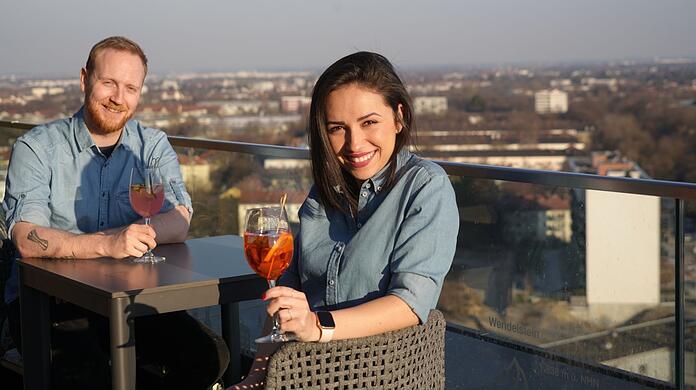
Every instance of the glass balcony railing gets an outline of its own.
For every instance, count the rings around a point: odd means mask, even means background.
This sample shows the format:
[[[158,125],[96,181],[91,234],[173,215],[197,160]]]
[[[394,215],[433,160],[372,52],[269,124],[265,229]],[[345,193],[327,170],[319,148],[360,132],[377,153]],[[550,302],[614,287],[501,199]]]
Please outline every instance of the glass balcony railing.
[[[460,228],[455,259],[444,286],[438,306],[448,320],[446,359],[447,388],[478,389],[696,388],[696,237],[692,220],[687,217],[687,201],[696,200],[696,184],[444,162],[439,162],[449,174],[456,192],[460,219]],[[181,170],[194,203],[194,216],[190,232],[192,237],[239,233],[243,211],[252,205],[276,202],[282,192],[289,192],[289,215],[295,215],[311,184],[307,149],[178,137],[169,137],[180,156]],[[264,315],[260,300],[242,305],[242,333],[247,342],[256,336]],[[29,125],[0,122],[2,169],[6,167],[10,145]],[[214,307],[194,312],[200,319],[219,329],[219,315]]]

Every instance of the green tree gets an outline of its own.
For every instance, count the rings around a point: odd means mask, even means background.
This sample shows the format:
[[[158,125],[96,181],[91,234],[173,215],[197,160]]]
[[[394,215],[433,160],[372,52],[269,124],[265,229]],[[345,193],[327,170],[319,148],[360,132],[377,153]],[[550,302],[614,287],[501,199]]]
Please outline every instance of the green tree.
[[[471,98],[466,106],[466,110],[470,112],[484,112],[486,109],[486,102],[482,96],[478,94],[476,94]]]

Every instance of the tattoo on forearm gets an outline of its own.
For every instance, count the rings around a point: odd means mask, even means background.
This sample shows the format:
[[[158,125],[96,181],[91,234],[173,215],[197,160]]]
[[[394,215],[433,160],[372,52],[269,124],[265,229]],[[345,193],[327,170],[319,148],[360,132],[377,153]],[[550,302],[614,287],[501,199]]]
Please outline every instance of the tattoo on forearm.
[[[46,251],[48,247],[48,241],[38,236],[38,234],[35,229],[32,229],[29,234],[28,233],[27,239],[38,244],[41,248],[42,250]]]

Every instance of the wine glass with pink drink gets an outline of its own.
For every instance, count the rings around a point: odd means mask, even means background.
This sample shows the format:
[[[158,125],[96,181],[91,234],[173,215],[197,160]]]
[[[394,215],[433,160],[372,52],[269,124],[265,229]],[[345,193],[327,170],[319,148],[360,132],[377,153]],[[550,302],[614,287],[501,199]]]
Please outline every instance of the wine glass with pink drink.
[[[149,166],[142,169],[132,168],[130,177],[129,196],[131,205],[136,213],[144,218],[145,225],[149,225],[151,217],[157,214],[163,206],[164,198],[164,188],[161,175],[157,166]],[[164,261],[165,257],[161,256],[157,256],[149,249],[142,256],[132,261],[139,263],[158,263]]]

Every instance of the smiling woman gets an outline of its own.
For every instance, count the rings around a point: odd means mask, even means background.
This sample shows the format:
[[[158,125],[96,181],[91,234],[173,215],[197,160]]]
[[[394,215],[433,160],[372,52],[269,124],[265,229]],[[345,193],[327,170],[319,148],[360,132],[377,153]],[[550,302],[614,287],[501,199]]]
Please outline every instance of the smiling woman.
[[[388,163],[394,162],[399,151],[411,144],[412,134],[415,130],[411,99],[405,87],[389,61],[378,53],[358,52],[342,59],[330,66],[318,80],[313,92],[309,121],[309,141],[311,149],[312,169],[316,189],[321,198],[331,208],[350,213],[349,207],[356,211],[358,205],[357,188],[356,184],[373,176],[386,166],[385,187],[390,188],[395,179],[396,165]]]
[[[343,58],[332,65],[321,75],[314,88],[309,119],[309,134],[314,184],[300,210],[300,230],[296,238],[292,262],[275,287],[265,293],[268,315],[278,314],[281,331],[293,333],[297,340],[322,342],[370,336],[426,322],[431,309],[435,308],[445,275],[449,269],[454,255],[458,228],[458,214],[453,190],[447,175],[438,165],[408,152],[413,126],[411,101],[404,86],[387,59],[377,53],[359,52]],[[267,355],[275,350],[275,346],[259,346],[259,354],[249,375],[238,388],[263,382]]]
[[[396,114],[385,102],[381,95],[357,84],[349,84],[334,91],[329,95],[327,109],[329,142],[342,168],[355,178],[359,180],[366,180],[373,176],[389,162],[394,152],[397,135],[403,127],[397,119],[402,116],[400,105]]]

